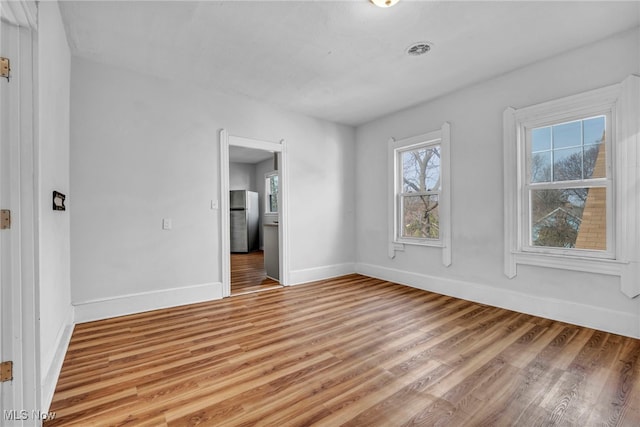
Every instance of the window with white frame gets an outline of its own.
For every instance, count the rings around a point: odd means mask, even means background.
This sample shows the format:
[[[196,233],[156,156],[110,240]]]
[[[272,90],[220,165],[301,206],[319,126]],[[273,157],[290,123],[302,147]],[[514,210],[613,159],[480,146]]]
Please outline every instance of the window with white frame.
[[[279,182],[279,176],[277,170],[269,173],[265,174],[265,214],[278,214],[278,204]]]
[[[640,79],[632,75],[622,83],[557,100],[518,109],[508,108],[504,115],[505,254],[505,273],[509,278],[517,275],[517,264],[524,264],[621,276],[622,291],[631,297],[640,294],[640,287],[637,282],[640,272],[640,238],[636,235],[640,229],[637,208],[640,197],[635,187],[638,173],[636,165],[640,157],[638,146],[638,112],[640,108]]]
[[[439,224],[439,202],[441,190],[440,160],[441,154],[440,140],[423,143],[398,152],[398,173],[397,182],[399,186],[397,207],[398,211],[398,238],[403,239],[414,239],[418,241],[440,241]]]
[[[523,249],[529,251],[613,258],[613,224],[612,183],[610,147],[612,143],[607,144],[607,139],[613,140],[611,129],[611,110],[607,109],[594,116],[579,115],[574,119],[538,123],[524,129],[525,139],[524,149],[521,153],[521,180],[524,184],[521,194],[525,219],[522,223]]]
[[[392,139],[389,146],[390,196],[390,256],[394,258],[396,250],[404,250],[404,244],[444,247],[443,260],[445,265],[450,265],[449,176],[449,126],[446,122],[440,130],[397,141]]]

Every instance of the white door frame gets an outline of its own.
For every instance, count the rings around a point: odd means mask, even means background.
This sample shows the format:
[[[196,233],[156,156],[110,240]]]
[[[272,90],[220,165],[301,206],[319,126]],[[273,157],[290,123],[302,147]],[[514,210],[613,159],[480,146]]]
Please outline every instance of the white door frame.
[[[220,180],[221,250],[222,292],[223,297],[231,296],[230,251],[230,223],[229,192],[230,188],[229,181],[229,146],[236,146],[280,153],[280,163],[278,168],[279,180],[278,220],[279,226],[279,257],[280,285],[289,286],[289,228],[288,219],[289,193],[288,160],[285,140],[282,140],[278,143],[231,135],[223,128],[220,132]]]
[[[2,230],[4,242],[2,264],[4,278],[9,282],[3,291],[10,293],[10,300],[2,302],[4,320],[11,323],[2,325],[3,331],[11,334],[9,354],[13,361],[13,382],[3,384],[2,408],[9,410],[29,410],[29,419],[10,425],[38,425],[39,421],[31,417],[31,411],[43,410],[40,392],[41,379],[39,325],[39,292],[37,278],[37,243],[38,239],[37,216],[38,203],[35,185],[38,171],[36,137],[37,133],[36,110],[36,56],[37,48],[35,39],[36,19],[36,7],[33,1],[1,2],[0,7],[0,29],[7,38],[2,44],[9,52],[2,52],[2,56],[8,56],[12,63],[11,82],[4,81],[0,83],[5,85],[3,95],[8,95],[7,111],[2,112],[1,126],[8,126],[7,133],[3,132],[10,140],[2,142],[4,152],[8,157],[9,170],[3,174],[3,179],[8,177],[9,183],[3,183],[3,191],[9,192],[2,201],[9,204],[2,209],[11,209],[12,221],[11,230]],[[5,421],[3,412],[0,421],[1,426]],[[3,160],[5,168],[8,163]]]

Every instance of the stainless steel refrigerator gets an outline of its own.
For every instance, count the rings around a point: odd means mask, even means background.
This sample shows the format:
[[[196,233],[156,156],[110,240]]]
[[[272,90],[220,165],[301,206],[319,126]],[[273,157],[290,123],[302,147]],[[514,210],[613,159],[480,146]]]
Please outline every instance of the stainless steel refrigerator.
[[[230,193],[230,244],[231,252],[237,252],[246,253],[258,249],[259,243],[259,210],[258,193],[245,190],[232,190]]]

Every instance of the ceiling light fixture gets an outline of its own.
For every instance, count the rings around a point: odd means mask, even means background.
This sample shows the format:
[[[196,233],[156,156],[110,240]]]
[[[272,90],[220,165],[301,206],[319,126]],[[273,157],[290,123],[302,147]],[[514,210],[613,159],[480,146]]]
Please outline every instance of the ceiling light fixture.
[[[392,6],[396,4],[399,0],[369,0],[371,3],[379,7],[383,8],[387,8]]]
[[[413,44],[407,48],[406,53],[410,56],[419,56],[425,54],[430,51],[432,47],[432,43],[423,41],[424,42],[418,42]]]

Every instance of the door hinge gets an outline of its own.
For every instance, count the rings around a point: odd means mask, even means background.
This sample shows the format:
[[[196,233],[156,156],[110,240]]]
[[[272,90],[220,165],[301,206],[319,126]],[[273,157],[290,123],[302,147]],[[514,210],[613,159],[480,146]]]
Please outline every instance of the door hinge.
[[[5,229],[10,229],[11,227],[11,211],[7,209],[3,209],[1,210],[0,211],[0,229],[4,230]]]
[[[5,361],[7,362],[2,362],[0,365],[0,382],[10,381],[13,380],[12,367],[13,369],[13,362],[11,361]]]
[[[8,58],[0,57],[0,77],[6,78],[8,82],[10,78],[10,61]]]

